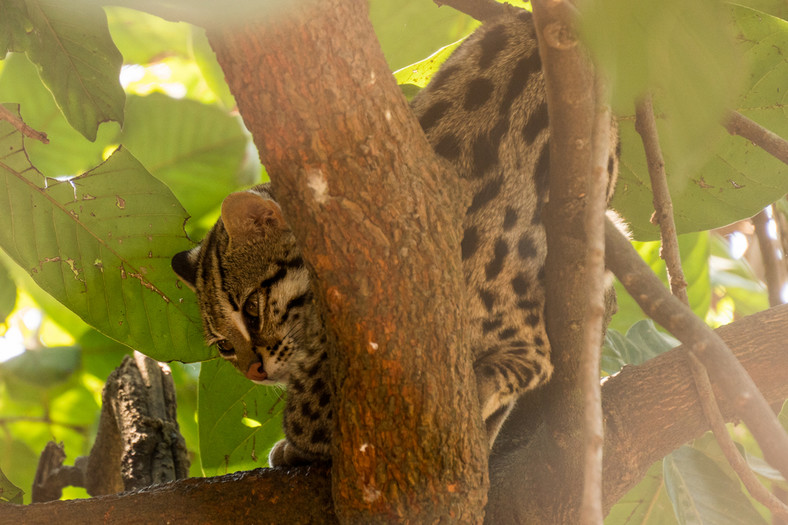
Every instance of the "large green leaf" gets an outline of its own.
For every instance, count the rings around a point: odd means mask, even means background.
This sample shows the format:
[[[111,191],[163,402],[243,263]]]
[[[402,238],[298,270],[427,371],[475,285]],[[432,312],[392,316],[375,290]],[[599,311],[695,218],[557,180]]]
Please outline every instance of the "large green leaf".
[[[55,0],[27,0],[28,14],[33,26],[28,55],[39,67],[41,78],[51,91],[70,124],[91,141],[95,140],[99,124],[106,121],[123,122],[124,93],[118,80],[123,58],[110,37],[105,14],[100,6],[84,2],[63,2]]]
[[[254,384],[242,377],[232,365],[223,359],[217,359],[201,364],[198,410],[201,458],[205,475],[217,475],[240,470],[247,470],[267,465],[267,454],[272,445],[283,437],[281,418],[283,402],[275,389]]]
[[[98,137],[95,142],[89,141],[69,125],[48,89],[44,86],[34,66],[25,55],[16,53],[9,56],[0,75],[0,102],[18,103],[21,108],[21,113],[26,123],[35,129],[46,132],[49,139],[49,145],[36,141],[27,141],[26,148],[32,163],[47,176],[55,177],[78,174],[100,163],[104,149],[115,140],[119,129],[116,124],[105,124],[99,128]]]
[[[0,0],[0,11],[3,15],[0,19],[0,60],[5,55],[7,51],[13,51],[22,52],[28,49],[29,39],[26,29],[30,24],[28,18],[24,0]]]
[[[178,282],[169,265],[172,254],[190,246],[182,231],[185,213],[168,189],[153,177],[124,149],[117,150],[104,164],[81,176],[62,182],[45,179],[30,163],[24,151],[22,138],[7,122],[0,123],[0,182],[0,206],[5,212],[0,219],[0,246],[48,292],[90,324],[109,336],[156,359],[192,361],[205,359],[210,355],[202,340],[199,317],[193,295]]]
[[[730,478],[708,457],[697,449],[684,446],[667,456],[663,461],[663,470],[666,487],[676,514],[681,524],[753,525],[766,523],[744,494],[738,481]]]
[[[216,106],[210,106],[186,99],[178,100],[157,93],[144,97],[130,96],[127,101],[126,120],[120,140],[149,171],[171,188],[192,217],[200,217],[217,207],[226,195],[241,186],[250,185],[258,181],[260,176],[260,164],[248,134],[239,120]]]
[[[681,232],[705,230],[724,225],[753,215],[766,205],[778,199],[788,191],[788,168],[784,165],[745,139],[728,135],[720,125],[708,129],[708,145],[697,149],[707,160],[698,166],[694,160],[702,157],[687,153],[686,148],[676,146],[675,132],[662,117],[657,119],[674,207],[677,229]],[[735,25],[737,47],[746,58],[748,65],[744,91],[732,107],[780,136],[788,138],[788,93],[785,88],[788,83],[788,65],[784,58],[788,51],[788,22],[744,7],[733,5],[730,9]],[[658,230],[649,220],[653,209],[648,171],[640,140],[630,118],[624,118],[620,125],[623,151],[619,180],[613,206],[626,217],[636,238],[643,240],[656,238]],[[729,83],[728,71],[722,71],[711,80],[724,86]],[[663,104],[657,115],[668,111]],[[688,118],[692,118],[694,112],[687,112]],[[724,51],[718,48],[716,56]]]
[[[122,53],[125,63],[144,65],[171,56],[189,57],[188,38],[190,31],[190,25],[184,22],[172,22],[144,12],[120,7],[106,7],[107,16],[109,29],[114,43]]]

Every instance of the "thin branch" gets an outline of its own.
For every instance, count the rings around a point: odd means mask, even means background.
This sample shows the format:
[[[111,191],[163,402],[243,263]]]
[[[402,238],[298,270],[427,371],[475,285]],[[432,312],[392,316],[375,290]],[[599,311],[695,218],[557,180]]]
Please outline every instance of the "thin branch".
[[[5,120],[11,123],[19,132],[28,137],[40,141],[45,144],[49,143],[46,133],[37,131],[25,123],[18,114],[16,114],[1,104],[0,105],[0,120]]]
[[[436,5],[441,6],[446,5],[451,7],[456,10],[468,15],[481,22],[488,21],[505,15],[511,6],[499,3],[494,0],[433,0]]]
[[[727,114],[723,124],[727,131],[733,135],[738,135],[749,140],[785,164],[788,164],[788,142],[784,139],[737,112],[730,110]]]
[[[672,293],[685,304],[689,304],[686,288],[687,284],[683,274],[674,219],[673,208],[668,186],[651,99],[650,94],[636,105],[636,114],[635,129],[641,135],[647,160],[653,194],[653,203],[655,212],[650,221],[659,225],[662,241],[660,255],[666,262],[667,272]]]
[[[611,112],[607,102],[607,91],[603,82],[598,76],[595,83],[597,111],[592,142],[592,159],[593,165],[585,212],[585,230],[588,249],[586,255],[586,269],[589,303],[584,320],[583,347],[580,359],[580,378],[583,395],[584,435],[584,476],[583,493],[580,514],[580,524],[602,524],[602,479],[604,432],[601,400],[600,369],[601,351],[600,336],[604,330],[606,280],[604,258],[605,249],[604,228],[608,179],[607,169],[611,147]]]
[[[745,422],[763,451],[766,460],[781,472],[783,476],[788,477],[788,436],[760,392],[725,343],[683,303],[670,295],[659,280],[626,239],[609,220],[606,226],[607,263],[631,295],[638,303],[647,315],[659,323],[686,345],[696,354],[710,372],[712,377],[737,408],[737,413]]]
[[[707,372],[703,365],[693,353],[689,351],[688,356],[691,363],[691,368],[703,410],[720,447],[729,463],[737,474],[751,495],[770,510],[774,515],[784,519],[788,519],[788,507],[765,488],[755,475],[741,455],[731,439],[725,424],[723,417],[717,404]]]
[[[783,285],[783,279],[781,279],[780,271],[776,248],[767,231],[767,224],[769,219],[764,209],[751,218],[753,224],[759,247],[761,258],[764,268],[764,279],[767,287],[769,302],[770,306],[775,306],[783,303],[781,296]]]

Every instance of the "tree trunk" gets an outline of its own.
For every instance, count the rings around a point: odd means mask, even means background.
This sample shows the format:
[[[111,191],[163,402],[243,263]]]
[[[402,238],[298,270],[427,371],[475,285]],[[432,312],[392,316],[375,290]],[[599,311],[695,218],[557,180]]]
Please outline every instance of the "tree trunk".
[[[467,523],[480,522],[487,492],[486,457],[474,377],[466,338],[459,236],[462,215],[455,181],[444,173],[387,68],[368,18],[364,0],[333,0],[320,3],[296,2],[267,19],[209,31],[208,36],[273,183],[274,192],[318,280],[318,295],[323,303],[326,323],[338,346],[332,361],[336,392],[334,408],[336,427],[333,458],[333,492],[337,514],[343,521],[364,523],[402,521],[428,523],[452,519]]]

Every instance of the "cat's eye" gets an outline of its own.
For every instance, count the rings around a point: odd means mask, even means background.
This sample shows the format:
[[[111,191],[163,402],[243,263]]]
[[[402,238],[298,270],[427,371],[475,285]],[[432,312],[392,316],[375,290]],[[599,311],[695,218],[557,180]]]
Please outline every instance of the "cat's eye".
[[[244,313],[252,317],[259,317],[259,308],[258,295],[254,294],[248,298],[244,305]]]
[[[223,357],[229,357],[234,356],[235,352],[234,348],[230,342],[226,340],[221,340],[216,343],[217,348]]]

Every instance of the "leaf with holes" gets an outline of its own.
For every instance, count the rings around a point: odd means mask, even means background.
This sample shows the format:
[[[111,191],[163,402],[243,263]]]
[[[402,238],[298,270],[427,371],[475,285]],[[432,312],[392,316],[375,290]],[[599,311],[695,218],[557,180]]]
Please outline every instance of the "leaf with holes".
[[[200,451],[204,475],[217,475],[266,466],[268,453],[273,444],[283,437],[281,414],[283,403],[274,389],[252,383],[241,376],[231,364],[221,358],[201,364],[198,410]]]
[[[106,121],[123,122],[125,94],[119,82],[119,73],[124,59],[115,46],[109,33],[106,16],[100,6],[82,2],[39,1],[27,1],[28,15],[33,27],[28,52],[29,58],[39,66],[41,78],[53,94],[57,102],[70,124],[91,141],[95,140],[99,124]]]
[[[83,175],[62,182],[44,178],[29,162],[21,135],[8,122],[0,122],[0,207],[4,211],[0,223],[0,247],[45,290],[91,325],[116,340],[160,360],[194,361],[207,359],[211,354],[203,342],[200,320],[193,294],[179,283],[170,267],[170,258],[176,252],[191,247],[181,228],[187,214],[166,186],[150,175],[130,153],[120,148],[104,163]]]

